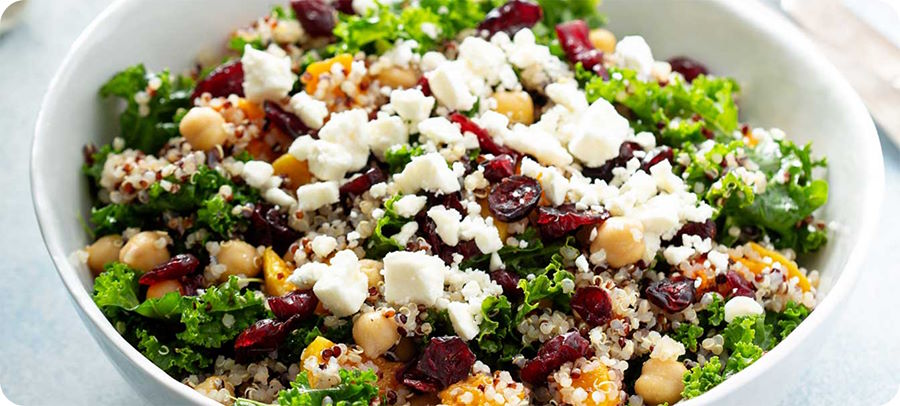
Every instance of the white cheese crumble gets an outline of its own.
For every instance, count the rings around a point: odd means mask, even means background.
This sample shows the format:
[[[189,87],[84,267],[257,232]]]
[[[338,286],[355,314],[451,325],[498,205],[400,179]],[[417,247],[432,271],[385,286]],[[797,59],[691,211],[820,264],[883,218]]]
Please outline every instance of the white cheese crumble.
[[[427,196],[405,195],[398,200],[393,204],[393,208],[396,213],[402,217],[409,218],[414,216],[423,209],[427,201]]]
[[[315,99],[304,91],[291,96],[289,105],[291,110],[300,118],[304,125],[312,129],[320,129],[324,123],[324,119],[329,115],[329,111],[325,102]]]
[[[336,181],[328,181],[326,182],[318,182],[300,186],[297,190],[298,204],[298,209],[302,211],[313,211],[330,204],[339,202],[339,189]]]
[[[384,258],[384,268],[382,272],[384,279],[384,297],[387,302],[401,305],[405,305],[411,302],[431,306],[442,294],[444,282],[444,263],[440,258],[429,255],[421,251],[412,252],[406,251],[396,251],[387,254]]]
[[[270,52],[258,50],[247,44],[245,48],[241,61],[244,73],[243,87],[245,96],[250,101],[259,103],[265,100],[272,100],[277,101],[286,97],[292,88],[295,81],[295,76],[291,70],[291,59],[285,55],[278,56]]]
[[[408,163],[402,172],[394,176],[394,182],[404,194],[413,194],[421,190],[423,190],[434,193],[452,193],[460,190],[460,183],[456,176],[442,156],[436,152],[432,152],[421,156],[413,157],[410,163]]]

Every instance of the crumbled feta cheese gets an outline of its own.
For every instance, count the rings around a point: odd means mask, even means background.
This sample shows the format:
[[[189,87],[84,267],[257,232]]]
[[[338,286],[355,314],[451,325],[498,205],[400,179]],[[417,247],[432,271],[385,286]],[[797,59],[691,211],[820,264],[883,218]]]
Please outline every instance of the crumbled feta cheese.
[[[677,265],[682,263],[686,261],[695,253],[694,249],[690,247],[680,246],[669,246],[664,250],[663,255],[664,257],[670,265]]]
[[[316,140],[307,135],[296,138],[287,152],[299,160],[307,162],[311,173],[317,178],[323,180],[341,180],[348,171],[350,171],[353,165],[353,156],[343,145],[326,141],[320,139]]]
[[[421,251],[412,252],[406,251],[396,251],[387,254],[384,258],[384,268],[382,272],[384,279],[384,297],[387,302],[401,305],[405,305],[411,302],[431,306],[442,295],[444,282],[445,266],[443,260],[437,257],[429,255]]]
[[[503,243],[499,236],[499,232],[493,224],[491,219],[485,219],[477,215],[469,215],[460,224],[459,230],[460,236],[463,240],[474,240],[477,246],[481,252],[487,254],[496,252],[503,247]]]
[[[449,317],[454,330],[460,338],[466,341],[470,340],[476,336],[479,332],[478,325],[469,309],[470,307],[468,304],[459,302],[451,302],[447,308]]]
[[[333,114],[331,118],[320,130],[318,134],[319,140],[341,145],[351,155],[351,163],[350,170],[358,170],[364,167],[368,163],[369,154],[368,141],[366,135],[366,127],[368,120],[368,113],[363,109],[355,109]]]
[[[564,106],[570,111],[576,113],[582,112],[588,108],[588,104],[584,94],[577,86],[577,82],[573,81],[550,83],[546,88],[546,94],[555,104]]]
[[[318,182],[300,186],[297,190],[298,206],[299,210],[304,211],[313,211],[327,205],[339,202],[339,190],[337,181],[329,181],[327,182]]]
[[[313,251],[318,257],[325,258],[335,250],[337,246],[337,241],[334,237],[323,235],[319,235],[314,238],[311,243],[311,247]]]
[[[471,110],[477,100],[476,96],[472,94],[465,80],[468,75],[464,66],[458,63],[459,61],[450,61],[440,65],[434,70],[425,74],[429,84],[432,93],[438,101],[449,109],[460,111],[466,111]]]
[[[420,134],[430,139],[436,144],[451,144],[461,142],[463,138],[460,127],[452,123],[444,117],[432,117],[419,122],[417,127]]]
[[[286,192],[281,189],[276,187],[266,189],[262,194],[262,197],[267,201],[271,203],[279,206],[283,208],[288,208],[292,207],[297,204],[296,200]]]
[[[324,307],[337,317],[345,317],[358,312],[368,295],[368,279],[364,273],[360,271],[359,261],[355,253],[349,249],[337,253],[331,260],[327,270],[322,273],[313,287],[313,291]]]
[[[246,98],[253,102],[261,102],[265,100],[271,100],[278,101],[286,97],[293,86],[296,77],[291,70],[291,60],[288,56],[279,57],[269,52],[258,50],[247,44],[245,48],[241,61],[244,73],[244,79],[242,84]]]
[[[378,6],[375,0],[352,0],[351,5],[353,12],[360,16],[368,16],[369,12],[377,9]]]
[[[400,245],[405,247],[409,241],[414,235],[418,229],[418,225],[415,221],[410,221],[402,226],[399,232],[391,237],[394,240]]]
[[[759,315],[764,314],[764,309],[755,299],[744,296],[735,296],[727,301],[724,306],[724,318],[727,323],[732,322],[735,318],[744,316]]]
[[[517,151],[534,156],[540,162],[545,165],[565,166],[572,163],[573,159],[569,152],[563,147],[555,136],[536,125],[528,126],[521,124],[516,124],[503,141],[503,144],[512,148]]]
[[[312,129],[320,129],[329,113],[326,103],[312,97],[304,91],[291,96],[289,105],[290,109],[300,118],[304,125]]]
[[[387,194],[387,184],[383,182],[380,182],[373,185],[369,190],[370,195],[374,198],[379,199]]]
[[[728,262],[729,258],[727,253],[723,253],[718,251],[711,251],[707,254],[707,258],[713,266],[717,271],[724,271],[728,269]]]
[[[272,31],[272,35],[274,40],[279,43],[295,43],[301,41],[306,33],[297,19],[286,19],[288,20],[279,19],[276,25]]]
[[[488,85],[494,85],[500,83],[507,88],[513,88],[518,82],[515,74],[511,67],[507,62],[506,57],[502,49],[493,44],[479,37],[471,36],[465,38],[458,48],[458,60],[465,61],[467,68],[475,77],[482,78],[486,81]]]
[[[421,59],[420,65],[421,69],[425,72],[431,71],[435,69],[439,66],[447,61],[446,57],[440,52],[431,51],[424,54]]]
[[[401,117],[415,127],[419,122],[428,118],[435,104],[435,100],[433,97],[424,95],[420,89],[397,89],[392,91],[390,95],[390,104],[394,111]]]
[[[421,190],[425,190],[434,193],[452,193],[460,190],[460,184],[456,176],[448,166],[443,157],[438,152],[432,152],[421,156],[413,157],[411,162],[407,164],[402,172],[394,176],[394,182],[404,194],[413,194]]]
[[[374,153],[379,157],[383,157],[386,151],[395,145],[408,143],[409,139],[409,135],[406,126],[401,118],[396,116],[383,116],[369,122],[367,126],[368,143]]]
[[[565,201],[566,195],[569,189],[569,182],[558,168],[554,167],[544,167],[527,157],[522,159],[521,170],[521,174],[539,180],[545,197],[555,206],[562,205]]]
[[[580,117],[578,126],[569,126],[574,131],[568,144],[568,151],[588,166],[593,167],[600,166],[609,159],[618,156],[619,147],[631,132],[628,120],[621,116],[609,102],[601,98],[590,105]]]
[[[423,22],[425,23],[421,23],[419,29],[427,36],[432,39],[437,39],[438,36],[441,30],[436,24],[428,22]]]
[[[641,80],[647,80],[651,79],[654,61],[651,49],[642,36],[624,36],[616,45],[614,56],[621,66],[626,68],[635,70]]]
[[[424,208],[427,200],[426,196],[409,195],[405,195],[395,202],[394,201],[393,207],[394,211],[399,215],[406,218],[411,218]]]
[[[449,209],[443,206],[433,206],[428,210],[427,214],[435,223],[436,227],[435,231],[445,244],[452,246],[457,246],[459,239],[460,224],[462,216],[456,209]]]
[[[243,165],[243,169],[241,175],[245,182],[252,187],[259,189],[263,187],[269,180],[272,176],[274,172],[272,165],[266,162],[252,160],[247,162]]]

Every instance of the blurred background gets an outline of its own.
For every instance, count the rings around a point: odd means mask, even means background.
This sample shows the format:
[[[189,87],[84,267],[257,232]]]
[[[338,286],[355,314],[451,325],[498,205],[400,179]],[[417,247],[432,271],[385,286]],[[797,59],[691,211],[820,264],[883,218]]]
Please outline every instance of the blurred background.
[[[31,137],[40,102],[51,78],[77,35],[110,1],[0,0],[0,143],[0,237],[0,383],[0,391],[13,402],[20,405],[65,404],[145,404],[111,365],[80,321],[44,247],[33,212],[28,177]],[[891,139],[900,140],[900,0],[765,0],[765,4],[783,11],[806,31],[863,96],[878,123],[886,170],[886,191],[880,235],[845,310],[834,322],[840,325],[815,358],[811,359],[793,389],[782,401],[782,405],[884,404],[896,395],[900,381],[900,327],[895,314],[900,307],[900,268],[900,238],[896,235],[900,225],[900,152]]]

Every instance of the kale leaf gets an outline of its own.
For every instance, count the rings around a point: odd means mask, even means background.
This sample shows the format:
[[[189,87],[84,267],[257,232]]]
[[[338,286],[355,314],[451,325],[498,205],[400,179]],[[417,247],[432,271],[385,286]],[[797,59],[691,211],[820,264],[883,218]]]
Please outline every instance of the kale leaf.
[[[683,378],[684,388],[682,392],[682,398],[687,399],[699,396],[724,381],[724,377],[720,373],[722,367],[718,357],[713,355],[704,365],[697,365],[685,374]]]
[[[506,296],[490,296],[483,301],[481,310],[483,318],[479,327],[480,331],[475,340],[478,344],[475,346],[477,359],[493,365],[510,362],[513,356],[521,350],[521,341],[516,331],[516,325],[513,321],[512,307]]]
[[[405,144],[401,145],[396,145],[388,149],[385,153],[384,162],[388,164],[389,172],[393,174],[400,172],[410,163],[413,157],[422,155],[424,152],[423,148],[419,145],[414,145]]]
[[[291,383],[291,388],[283,390],[278,394],[278,404],[282,406],[315,406],[327,404],[338,406],[366,406],[378,396],[379,389],[376,384],[378,378],[373,370],[354,370],[343,369],[339,371],[340,383],[329,388],[323,389],[312,388],[307,377],[308,372],[304,371],[297,375],[295,381]]]
[[[372,234],[368,239],[366,243],[366,255],[368,258],[379,259],[383,258],[388,252],[401,250],[405,249],[398,242],[390,237],[399,232],[401,228],[408,220],[397,214],[393,207],[394,203],[402,197],[400,193],[385,201],[384,208],[385,214],[378,219]]]
[[[682,343],[690,352],[697,352],[698,343],[699,339],[703,336],[704,332],[703,328],[697,325],[685,322],[680,324],[674,331],[672,338]]]
[[[192,298],[192,303],[181,311],[180,321],[186,329],[175,336],[187,343],[210,348],[219,348],[225,343],[233,339],[242,331],[258,320],[265,317],[264,299],[260,297],[254,292],[248,290],[242,294],[237,278],[232,276],[222,285],[210,287],[201,296]]]
[[[573,291],[568,291],[564,287],[563,281],[568,280],[572,282],[574,288],[574,275],[559,268],[558,262],[555,262],[548,266],[548,273],[553,271],[551,280],[547,273],[538,276],[531,280],[523,279],[519,281],[519,286],[524,292],[524,297],[523,302],[518,309],[514,323],[517,326],[532,311],[536,309],[540,306],[539,302],[545,299],[551,300],[555,307],[565,312],[569,311],[569,304]]]

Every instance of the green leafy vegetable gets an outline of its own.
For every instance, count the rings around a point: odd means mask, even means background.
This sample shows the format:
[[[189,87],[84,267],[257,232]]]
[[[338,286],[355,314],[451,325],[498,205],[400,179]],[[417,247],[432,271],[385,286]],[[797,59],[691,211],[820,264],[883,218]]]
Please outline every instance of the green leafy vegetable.
[[[83,173],[91,180],[93,186],[99,188],[99,183],[102,175],[103,167],[109,154],[114,152],[111,144],[107,144],[99,148],[96,152],[92,153],[90,158],[91,164],[85,163],[82,168]]]
[[[699,339],[704,335],[704,329],[698,325],[687,323],[681,323],[675,330],[672,338],[680,342],[691,352],[696,352]]]
[[[719,294],[714,294],[712,297],[712,301],[700,312],[699,316],[702,324],[712,327],[716,327],[720,325],[724,322],[724,302]]]
[[[703,366],[697,365],[685,374],[683,378],[684,388],[681,395],[685,399],[696,397],[709,390],[724,381],[724,377],[720,374],[722,367],[718,357],[713,355]]]
[[[384,162],[388,164],[390,173],[394,174],[402,171],[408,163],[410,163],[413,157],[423,155],[425,150],[419,145],[412,146],[408,144],[404,144],[402,145],[396,145],[388,149],[385,153]]]
[[[190,346],[178,346],[178,344],[170,344],[168,345],[161,343],[157,337],[150,334],[147,330],[141,329],[136,329],[135,333],[137,340],[136,347],[151,361],[165,371],[170,373],[183,371],[189,373],[196,373],[212,364],[212,359],[198,352]]]
[[[376,225],[371,236],[367,239],[366,252],[367,257],[380,259],[389,252],[405,249],[395,240],[390,237],[399,232],[401,227],[408,221],[395,212],[393,207],[394,203],[402,197],[400,193],[385,201],[385,212],[383,216],[377,220]]]
[[[325,389],[315,389],[309,383],[306,370],[299,374],[295,381],[291,383],[291,388],[283,390],[278,394],[278,404],[282,406],[316,406],[328,404],[339,406],[366,406],[378,396],[377,376],[373,370],[362,371],[343,369],[339,371],[340,381],[338,385]]]
[[[555,242],[545,245],[540,237],[536,228],[529,227],[522,233],[515,236],[520,242],[524,241],[523,245],[512,246],[506,245],[499,250],[498,254],[508,270],[514,271],[522,277],[532,274],[538,275],[546,272],[548,267],[554,260],[554,256],[559,256],[562,249],[574,249],[575,245],[574,236],[560,242]],[[469,268],[476,269],[488,269],[491,255],[479,255],[464,261],[459,268],[464,269]]]
[[[554,306],[565,312],[569,311],[569,303],[574,290],[568,291],[563,286],[563,281],[568,280],[572,282],[574,288],[574,275],[559,268],[558,261],[548,266],[548,269],[553,269],[552,279],[545,274],[540,275],[531,280],[523,279],[519,281],[519,286],[524,292],[524,300],[517,313],[514,324],[517,325],[532,311],[538,308],[541,300],[548,299],[552,301]]]
[[[782,312],[775,314],[774,329],[779,340],[785,339],[809,314],[809,309],[804,306],[792,301],[786,303],[785,308]]]
[[[178,135],[177,125],[173,118],[179,109],[190,108],[190,93],[193,83],[190,79],[182,76],[172,78],[169,72],[165,70],[159,73],[149,73],[141,63],[118,73],[100,88],[101,97],[115,96],[127,102],[127,107],[120,116],[121,135],[127,147],[138,149],[148,153],[156,153],[169,139]],[[148,86],[158,84],[159,86],[148,91]],[[138,103],[142,98],[146,99],[146,103]]]
[[[474,340],[478,343],[475,347],[477,358],[492,365],[501,362],[509,362],[515,354],[520,351],[521,341],[516,331],[516,325],[513,321],[512,307],[506,296],[492,296],[485,299],[482,305],[482,314],[483,318],[478,336]]]
[[[264,299],[260,297],[254,292],[248,290],[242,294],[236,277],[232,276],[228,281],[221,285],[208,288],[201,296],[193,298],[193,303],[182,310],[180,320],[186,329],[176,336],[190,344],[211,348],[220,348],[224,343],[233,339],[242,331],[261,318],[265,317]]]
[[[124,310],[129,311],[135,309],[140,303],[137,297],[138,283],[135,270],[124,264],[119,262],[113,262],[105,266],[104,271],[94,279],[93,299],[100,309],[104,311],[107,315],[114,314],[119,310]]]

